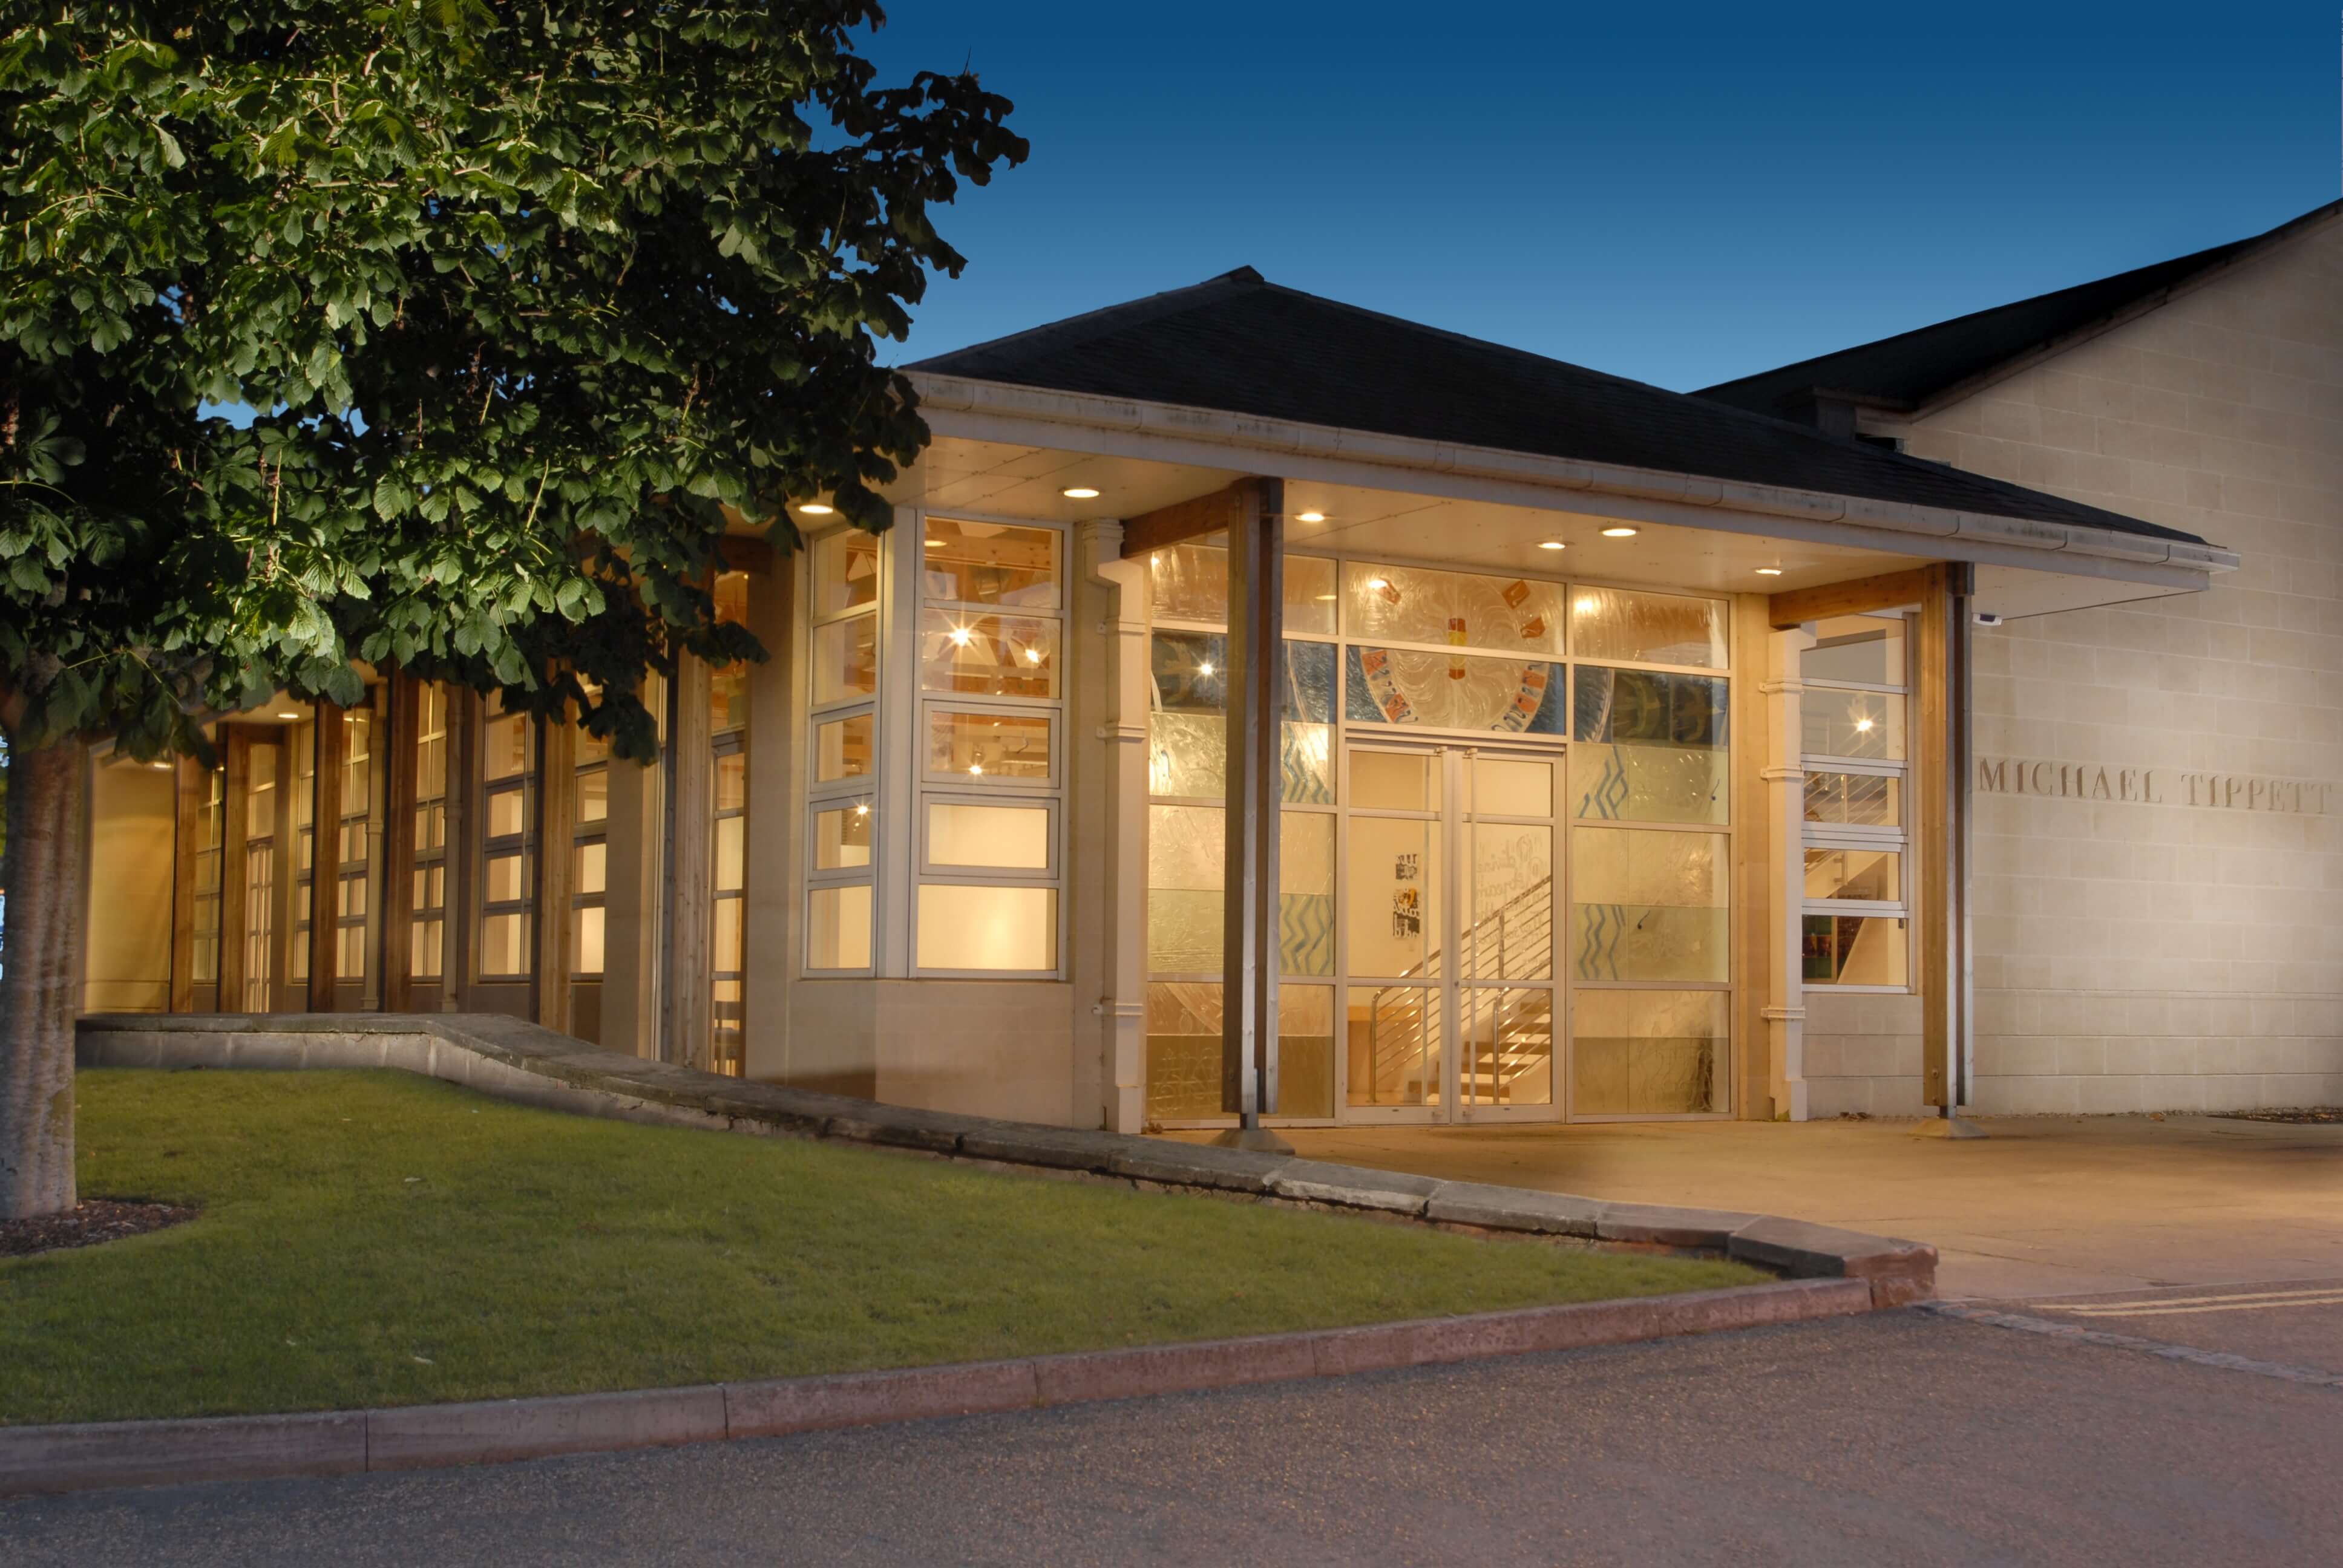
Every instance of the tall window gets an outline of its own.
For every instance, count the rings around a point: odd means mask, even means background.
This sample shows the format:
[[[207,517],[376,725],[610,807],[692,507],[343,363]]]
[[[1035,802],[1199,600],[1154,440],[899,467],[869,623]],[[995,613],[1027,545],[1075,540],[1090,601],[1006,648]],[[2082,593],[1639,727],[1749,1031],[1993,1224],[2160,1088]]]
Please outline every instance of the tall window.
[[[193,935],[191,959],[194,983],[216,985],[219,974],[226,800],[225,769],[215,767],[203,773],[204,799],[198,809],[194,859]]]
[[[710,1062],[715,1070],[735,1076],[745,1074],[744,940],[746,855],[748,827],[748,665],[737,661],[714,671],[711,679],[712,811],[710,962],[711,1019]],[[715,584],[717,619],[739,624],[747,619],[749,582],[746,573],[720,574]]]
[[[881,545],[878,538],[849,528],[815,541],[810,554],[810,759],[806,969],[812,972],[870,972],[873,967],[876,701],[880,678],[879,626]]]
[[[273,956],[275,944],[277,840],[279,800],[278,774],[282,745],[274,737],[249,744],[246,800],[245,913],[242,1011],[254,1013],[272,1011]]]
[[[919,863],[913,962],[915,972],[1053,974],[1058,970],[1061,885],[1061,579],[1064,535],[1057,528],[930,518],[925,522],[917,624],[920,654],[921,781],[914,826]]]
[[[581,728],[575,734],[575,821],[572,828],[571,932],[568,969],[572,981],[596,982],[602,979],[606,963],[609,761],[609,741],[593,737]]]
[[[376,711],[371,706],[349,709],[341,716],[345,737],[341,782],[337,910],[337,977],[339,983],[364,982],[368,977],[370,873],[376,782],[374,749],[377,730]],[[379,689],[370,690],[369,702]]]
[[[1906,621],[1900,616],[1848,616],[1819,622],[1816,645],[1802,656],[1802,743],[1805,787],[1803,973],[1806,984],[1907,989],[1909,981],[1910,923],[1906,850],[1908,841],[1906,710],[1910,687]]]
[[[533,823],[536,781],[535,721],[528,715],[505,711],[499,694],[487,698],[482,732],[480,849],[481,900],[478,978],[487,982],[527,980],[533,970],[533,913],[535,881]]]
[[[443,977],[446,953],[447,902],[447,799],[448,778],[449,691],[440,685],[425,683],[416,688],[417,706],[417,797],[414,849],[410,977],[416,980],[437,980]]]
[[[287,970],[292,983],[306,983],[310,972],[310,935],[316,905],[314,892],[317,834],[314,818],[316,800],[317,727],[314,719],[303,719],[290,728],[293,785],[287,802],[294,829],[295,880],[292,895],[292,929]]]

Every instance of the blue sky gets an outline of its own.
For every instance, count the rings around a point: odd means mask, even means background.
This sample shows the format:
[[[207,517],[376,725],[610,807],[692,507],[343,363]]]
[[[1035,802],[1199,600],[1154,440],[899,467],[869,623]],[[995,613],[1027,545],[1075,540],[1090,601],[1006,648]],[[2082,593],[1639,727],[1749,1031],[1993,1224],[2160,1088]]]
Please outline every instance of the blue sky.
[[[1011,123],[1034,144],[1031,161],[939,216],[971,266],[960,280],[936,280],[898,363],[1252,264],[1276,282],[1672,387],[1693,387],[2258,232],[2338,196],[2338,15],[2333,5],[1952,7],[1744,5],[1385,5],[1374,0],[1188,0],[1175,7],[1028,0],[896,0],[871,49],[886,77],[969,63],[1019,106]]]

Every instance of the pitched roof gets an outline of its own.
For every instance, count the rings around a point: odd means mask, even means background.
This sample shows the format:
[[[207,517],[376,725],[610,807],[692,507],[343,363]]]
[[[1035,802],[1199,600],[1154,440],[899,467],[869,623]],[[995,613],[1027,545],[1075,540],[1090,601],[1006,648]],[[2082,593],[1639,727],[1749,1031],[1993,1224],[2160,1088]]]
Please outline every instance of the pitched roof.
[[[1819,393],[1856,404],[1900,412],[1919,408],[1946,392],[2045,349],[2100,331],[2157,306],[2191,282],[2343,211],[2338,200],[2265,233],[2157,264],[1953,319],[1702,389],[1694,395],[1771,415],[1789,411]]]
[[[1202,282],[913,363],[912,371],[1082,394],[1158,402],[1447,443],[2197,542],[2190,535],[1768,417],[1273,286],[1249,266]]]

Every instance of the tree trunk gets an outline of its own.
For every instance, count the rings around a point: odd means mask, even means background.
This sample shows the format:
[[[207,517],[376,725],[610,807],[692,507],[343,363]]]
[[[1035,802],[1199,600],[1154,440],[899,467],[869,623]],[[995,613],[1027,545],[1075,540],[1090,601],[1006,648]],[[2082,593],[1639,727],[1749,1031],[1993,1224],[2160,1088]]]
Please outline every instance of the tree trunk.
[[[0,862],[0,886],[6,897],[0,980],[0,1221],[71,1211],[76,1204],[74,1146],[74,1051],[82,968],[80,906],[85,743],[73,737],[27,749],[9,747],[6,851]]]

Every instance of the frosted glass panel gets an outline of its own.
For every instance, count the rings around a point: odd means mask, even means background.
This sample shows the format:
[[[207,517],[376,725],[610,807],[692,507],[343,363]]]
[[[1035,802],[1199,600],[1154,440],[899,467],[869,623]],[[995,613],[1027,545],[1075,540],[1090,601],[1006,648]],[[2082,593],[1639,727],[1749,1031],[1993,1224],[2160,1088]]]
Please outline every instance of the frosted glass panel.
[[[1443,1051],[1440,990],[1433,989],[1395,985],[1350,987],[1345,999],[1343,1021],[1347,1103],[1353,1107],[1397,1107],[1436,1106],[1442,1102]]]
[[[1725,606],[1718,600],[1581,586],[1571,589],[1571,651],[1577,658],[1717,668],[1726,666]]]
[[[1473,791],[1471,805],[1474,814],[1544,818],[1553,815],[1553,763],[1542,760],[1519,760],[1482,757],[1471,762]]]
[[[1352,645],[1345,647],[1345,715],[1353,722],[1514,733],[1561,734],[1564,729],[1563,666],[1543,662]]]
[[[932,518],[929,518],[923,544],[924,593],[928,598],[996,605],[1025,609],[1052,609],[1060,604],[1055,554],[1059,535],[1051,529]]]
[[[1344,908],[1351,973],[1399,979],[1437,973],[1443,911],[1441,904],[1440,824],[1421,819],[1360,817],[1349,820]]]
[[[1579,990],[1574,999],[1574,1113],[1584,1115],[1697,1113],[1721,1110],[1718,1086],[1729,1038],[1729,993],[1646,990]]]
[[[1048,888],[956,886],[930,883],[920,886],[918,899],[918,965],[926,969],[988,970],[1044,970],[1056,966],[1056,890]]]
[[[1011,712],[969,712],[930,709],[928,715],[929,735],[927,769],[929,776],[1046,781],[1051,772],[1051,719],[1042,714]]]
[[[1291,555],[1284,559],[1283,610],[1285,628],[1288,632],[1331,636],[1336,631],[1336,564],[1332,559]]]
[[[1473,826],[1472,928],[1467,933],[1461,975],[1477,979],[1544,979],[1552,976],[1553,927],[1553,829],[1548,827],[1481,822]]]
[[[1574,833],[1572,878],[1576,973],[1587,980],[1726,980],[1729,977],[1726,843],[1723,835],[1582,827]]]
[[[1465,1040],[1460,1061],[1460,1100],[1463,1104],[1493,1107],[1552,1105],[1554,1090],[1553,993],[1546,990],[1503,990],[1467,988],[1463,994]]]
[[[1150,808],[1149,872],[1149,965],[1152,972],[1218,972],[1222,965],[1223,882],[1223,810],[1214,807],[1154,806]]]
[[[1150,554],[1150,584],[1153,618],[1159,621],[1192,621],[1224,627],[1227,618],[1228,584],[1226,548],[1220,543],[1191,542],[1158,548]],[[1335,562],[1325,558],[1289,555],[1283,561],[1283,621],[1289,632],[1332,636],[1335,629]]]
[[[1351,806],[1356,809],[1435,810],[1439,809],[1440,764],[1437,759],[1426,753],[1355,749],[1349,752]]]
[[[927,690],[991,696],[1011,696],[1044,699],[1056,696],[1060,624],[1054,618],[1015,617],[929,609],[920,618],[921,685]]]
[[[880,543],[877,537],[850,528],[817,540],[813,547],[813,614],[819,619],[858,606],[875,603],[877,597],[878,566]]]
[[[815,732],[816,779],[819,783],[869,776],[873,763],[873,717],[867,713],[817,725]]]
[[[1901,900],[1901,853],[1888,849],[1807,847],[1805,851],[1805,896],[1810,900],[1837,900],[1895,903]]]
[[[867,885],[814,889],[809,895],[808,968],[817,970],[863,970],[870,968],[872,890]]]
[[[1147,1057],[1146,1107],[1149,1121],[1170,1121],[1216,1119],[1222,1113],[1222,988],[1218,981],[1151,982],[1146,989]]]
[[[1865,759],[1901,759],[1905,755],[1904,713],[1906,699],[1900,695],[1808,687],[1802,694],[1802,751],[1806,755]]]
[[[1158,796],[1225,799],[1226,744],[1226,719],[1222,714],[1156,710],[1151,719],[1150,792]]]
[[[1807,984],[1875,985],[1901,987],[1908,985],[1909,940],[1906,920],[1898,917],[1806,915],[1803,922],[1803,974]]]
[[[816,869],[839,869],[870,865],[876,816],[869,800],[840,802],[836,807],[814,812],[814,864]]]
[[[1805,820],[1819,823],[1888,827],[1902,825],[1902,780],[1895,776],[1809,769],[1805,777]]]
[[[1728,739],[1727,682],[1720,678],[1580,666],[1575,669],[1573,735],[1577,740],[1632,744],[1657,744],[1705,749],[1725,747]]]
[[[1153,636],[1151,649],[1154,702],[1151,742],[1151,792],[1159,795],[1224,799],[1226,785],[1226,637],[1217,633],[1160,631]],[[1288,641],[1285,646],[1280,759],[1283,799],[1295,804],[1331,804],[1334,799],[1331,766],[1335,664],[1333,646]]]
[[[930,864],[1040,870],[1050,867],[1049,810],[1041,807],[1002,806],[934,801],[928,804],[928,857]]]
[[[1906,620],[1901,617],[1849,616],[1827,619],[1816,624],[1816,645],[1802,655],[1800,675],[1806,679],[1901,687],[1906,685]]]
[[[1353,563],[1344,566],[1345,634],[1352,638],[1441,644],[1502,650],[1558,654],[1563,651],[1560,586],[1524,578],[1458,573],[1425,568]]]
[[[812,634],[813,656],[813,700],[817,705],[874,693],[877,680],[876,617],[868,614],[815,628]]]
[[[1578,818],[1631,821],[1725,822],[1728,815],[1727,683],[1721,678],[1580,665],[1574,674],[1573,735],[1579,742],[1568,760],[1574,814]]]
[[[1288,811],[1281,813],[1280,878],[1280,965],[1286,975],[1332,976],[1334,972],[1335,942],[1333,901],[1335,842],[1335,819],[1332,813]]]

